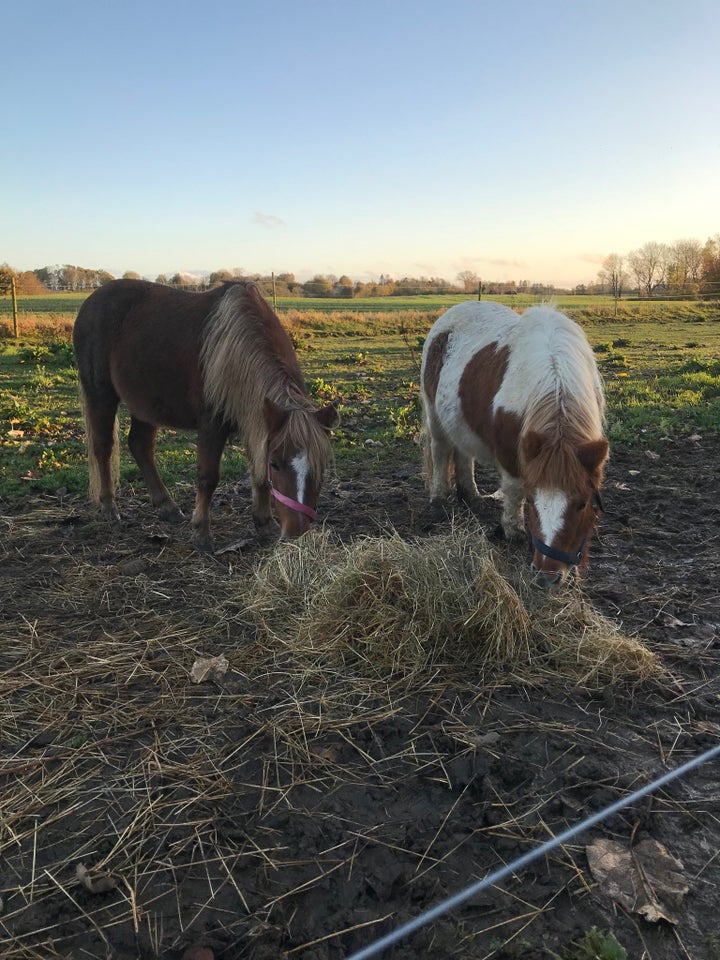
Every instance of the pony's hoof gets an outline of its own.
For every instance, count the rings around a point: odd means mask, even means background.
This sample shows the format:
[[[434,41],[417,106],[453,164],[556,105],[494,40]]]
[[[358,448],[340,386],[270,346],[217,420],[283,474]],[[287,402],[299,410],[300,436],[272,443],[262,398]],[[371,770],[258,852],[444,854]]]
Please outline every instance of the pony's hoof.
[[[214,547],[211,537],[194,536],[193,539],[193,545],[196,550],[201,553],[210,555],[214,554]]]
[[[280,533],[278,525],[273,522],[260,526],[256,526],[256,536],[257,540],[261,545],[265,545],[273,543],[279,539]]]
[[[174,523],[181,523],[185,518],[185,516],[178,506],[174,504],[167,504],[159,508],[158,513],[159,518],[167,522]]]
[[[115,523],[119,522],[121,518],[117,507],[114,505],[106,505],[101,507],[99,512],[102,519],[110,523]]]
[[[477,509],[481,503],[480,495],[475,492],[470,491],[464,488],[457,488],[457,498],[459,502],[463,504],[471,510]]]
[[[452,507],[448,500],[439,498],[434,498],[420,511],[419,518],[420,523],[423,528],[427,529],[439,523],[446,522],[452,516]]]
[[[253,521],[255,528],[257,538],[263,541],[267,541],[277,539],[280,528],[273,516],[263,517],[253,515]]]

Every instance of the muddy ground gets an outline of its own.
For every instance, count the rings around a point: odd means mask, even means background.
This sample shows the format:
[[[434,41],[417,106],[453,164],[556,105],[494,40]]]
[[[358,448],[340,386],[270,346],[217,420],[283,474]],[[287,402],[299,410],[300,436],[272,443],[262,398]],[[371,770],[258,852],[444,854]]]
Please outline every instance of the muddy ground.
[[[208,558],[189,550],[187,524],[168,529],[154,520],[140,492],[125,491],[122,523],[113,532],[93,518],[82,501],[59,496],[2,505],[0,665],[0,956],[4,958],[221,958],[339,960],[521,854],[718,742],[720,731],[720,526],[718,437],[707,436],[614,453],[608,469],[599,537],[593,545],[585,592],[595,606],[659,654],[672,679],[588,690],[560,680],[524,685],[439,672],[408,689],[396,682],[355,687],[343,677],[299,676],[282,650],[271,655],[233,597],[259,557],[252,544]],[[594,957],[578,945],[592,928],[615,937],[630,958],[716,960],[720,957],[720,762],[714,761],[618,814],[383,953],[395,959]],[[372,466],[332,480],[322,495],[325,523],[344,538],[381,534],[390,524],[404,536],[432,536],[413,448],[400,447],[391,467]],[[600,837],[634,848],[644,840],[658,840],[683,866],[677,869],[688,889],[675,905],[677,922],[651,921],[616,901],[590,871],[585,846]],[[243,541],[248,531],[247,486],[222,486],[213,512],[217,547]],[[197,656],[223,653],[232,667],[224,680],[193,683],[189,672]],[[487,499],[487,528],[498,523],[498,504]]]

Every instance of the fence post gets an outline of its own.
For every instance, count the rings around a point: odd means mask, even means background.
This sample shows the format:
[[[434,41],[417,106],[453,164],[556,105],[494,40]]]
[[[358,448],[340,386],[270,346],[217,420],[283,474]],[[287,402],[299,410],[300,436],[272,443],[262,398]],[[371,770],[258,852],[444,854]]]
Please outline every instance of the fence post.
[[[18,337],[18,327],[17,304],[15,277],[11,276],[11,290],[13,314],[13,335],[16,340]]]
[[[276,287],[275,282],[274,270],[271,275],[272,279],[272,290],[273,304],[273,308],[277,311]]]

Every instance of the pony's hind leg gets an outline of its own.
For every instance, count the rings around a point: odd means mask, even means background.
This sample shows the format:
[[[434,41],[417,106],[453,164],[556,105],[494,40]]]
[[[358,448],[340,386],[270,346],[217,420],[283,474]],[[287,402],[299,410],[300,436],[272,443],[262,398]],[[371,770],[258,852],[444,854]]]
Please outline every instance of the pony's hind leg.
[[[178,522],[184,518],[182,511],[178,508],[167,488],[160,477],[155,462],[155,449],[157,434],[157,428],[152,425],[131,416],[131,423],[128,439],[128,446],[142,474],[150,495],[151,501],[162,519],[172,522]]]
[[[467,456],[456,448],[454,452],[455,470],[455,480],[458,499],[472,507],[478,503],[480,498],[478,490],[476,485],[474,473],[475,462],[473,458]]]
[[[119,399],[114,393],[108,393],[104,396],[89,396],[81,383],[80,392],[80,399],[85,422],[89,476],[89,494],[91,501],[99,504],[101,512],[106,519],[113,521],[120,519],[114,498],[119,477],[119,445],[117,415]]]
[[[435,424],[428,418],[429,437],[426,441],[426,476],[431,504],[435,504],[445,500],[449,493],[449,480],[452,452],[452,447],[439,426]]]

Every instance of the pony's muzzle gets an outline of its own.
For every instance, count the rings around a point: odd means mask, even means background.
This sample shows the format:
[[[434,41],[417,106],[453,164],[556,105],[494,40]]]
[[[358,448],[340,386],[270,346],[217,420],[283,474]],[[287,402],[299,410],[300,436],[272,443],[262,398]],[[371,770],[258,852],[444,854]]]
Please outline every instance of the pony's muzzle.
[[[299,538],[309,531],[313,525],[314,518],[307,515],[296,513],[286,514],[282,517],[279,517],[280,523],[280,534],[279,538],[280,542],[284,542]]]
[[[531,571],[534,577],[533,581],[535,585],[539,586],[544,589],[549,590],[560,585],[565,581],[568,571],[564,571],[560,569],[554,570],[542,570],[538,568],[534,562],[531,565]]]

